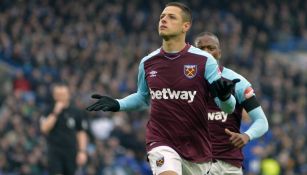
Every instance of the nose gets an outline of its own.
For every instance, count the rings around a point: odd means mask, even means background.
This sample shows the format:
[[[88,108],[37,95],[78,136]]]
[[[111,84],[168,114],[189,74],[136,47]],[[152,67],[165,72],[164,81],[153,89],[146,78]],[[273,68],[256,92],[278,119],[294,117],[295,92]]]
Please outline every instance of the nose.
[[[165,24],[166,22],[166,18],[165,20],[166,17],[165,16],[160,19],[160,20],[162,24]]]
[[[209,52],[209,49],[206,47],[204,47],[203,50]]]

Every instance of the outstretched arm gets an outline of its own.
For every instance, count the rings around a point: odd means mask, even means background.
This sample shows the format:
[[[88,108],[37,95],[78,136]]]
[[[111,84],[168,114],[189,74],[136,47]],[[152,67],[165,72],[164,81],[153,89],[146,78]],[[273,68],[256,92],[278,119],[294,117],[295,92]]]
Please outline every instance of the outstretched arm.
[[[149,106],[149,101],[150,95],[147,83],[145,78],[145,74],[144,65],[142,61],[139,66],[138,81],[138,88],[137,92],[126,97],[122,99],[118,100],[118,101],[120,105],[120,111],[138,110],[146,108]]]
[[[138,88],[137,92],[130,95],[122,99],[114,99],[110,97],[104,96],[97,94],[92,95],[92,98],[98,99],[98,101],[90,106],[86,108],[88,111],[99,111],[99,110],[116,112],[119,111],[125,111],[143,109],[149,106],[149,98],[150,96],[147,84],[145,78],[145,73],[143,61],[139,66],[138,81]]]

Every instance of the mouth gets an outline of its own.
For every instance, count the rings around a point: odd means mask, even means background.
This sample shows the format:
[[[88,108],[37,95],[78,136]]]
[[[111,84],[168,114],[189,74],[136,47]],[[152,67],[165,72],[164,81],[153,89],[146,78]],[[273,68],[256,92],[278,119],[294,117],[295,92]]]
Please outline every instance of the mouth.
[[[161,30],[167,29],[167,27],[163,25],[161,25],[160,27],[160,31]]]

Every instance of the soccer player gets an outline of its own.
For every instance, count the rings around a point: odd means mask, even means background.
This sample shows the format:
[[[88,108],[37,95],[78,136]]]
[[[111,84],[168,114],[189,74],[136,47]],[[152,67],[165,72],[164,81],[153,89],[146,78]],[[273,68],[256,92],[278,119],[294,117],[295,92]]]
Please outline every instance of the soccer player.
[[[110,97],[93,94],[92,98],[98,99],[95,103],[86,108],[90,111],[124,111],[141,109],[148,106],[151,102],[150,118],[147,125],[146,136],[146,146],[149,162],[154,175],[203,175],[207,173],[210,166],[211,157],[212,159],[207,119],[207,104],[206,97],[209,92],[209,87],[207,81],[215,88],[211,89],[217,94],[216,102],[219,107],[227,113],[232,113],[236,103],[235,98],[231,94],[235,84],[239,80],[229,81],[222,81],[216,60],[210,54],[190,45],[185,42],[186,33],[190,29],[192,21],[191,12],[189,8],[181,3],[174,2],[167,4],[160,16],[158,31],[163,40],[162,47],[144,57],[141,61],[139,66],[138,81],[138,88],[137,92],[122,99],[116,100]]]
[[[87,147],[87,136],[86,131],[88,128],[88,124],[83,114],[86,113],[79,110],[71,104],[70,99],[70,92],[67,84],[56,84],[53,88],[53,97],[55,102],[54,106],[47,110],[47,115],[41,119],[40,127],[42,132],[47,136],[48,152],[48,167],[50,175],[74,175],[78,166],[81,166],[85,164],[87,160],[86,145]]]
[[[219,66],[222,73],[222,77],[229,80],[238,79],[242,80],[237,84],[236,83],[234,92],[237,103],[234,113],[230,114],[227,114],[219,109],[214,102],[214,93],[210,95],[209,105],[208,118],[213,154],[213,164],[210,171],[210,174],[215,175],[229,174],[236,175],[242,175],[242,164],[243,160],[242,147],[249,142],[249,140],[255,139],[263,135],[268,129],[268,121],[263,111],[256,98],[250,83],[242,76],[235,72],[227,68]],[[196,47],[206,51],[213,55],[214,58],[218,60],[221,58],[221,50],[219,40],[216,35],[209,32],[203,32],[196,37],[195,42]],[[242,116],[247,111],[253,122],[249,129],[245,133],[240,133],[240,127]]]

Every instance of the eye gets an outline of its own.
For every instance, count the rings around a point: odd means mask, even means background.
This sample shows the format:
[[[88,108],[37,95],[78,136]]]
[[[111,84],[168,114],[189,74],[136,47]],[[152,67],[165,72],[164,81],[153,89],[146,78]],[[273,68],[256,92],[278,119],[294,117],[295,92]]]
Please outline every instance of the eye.
[[[172,19],[176,19],[176,17],[172,15],[169,17]]]
[[[209,49],[205,46],[198,46],[199,49],[204,50]]]
[[[213,47],[210,47],[209,45],[208,50],[213,51],[217,48]]]

